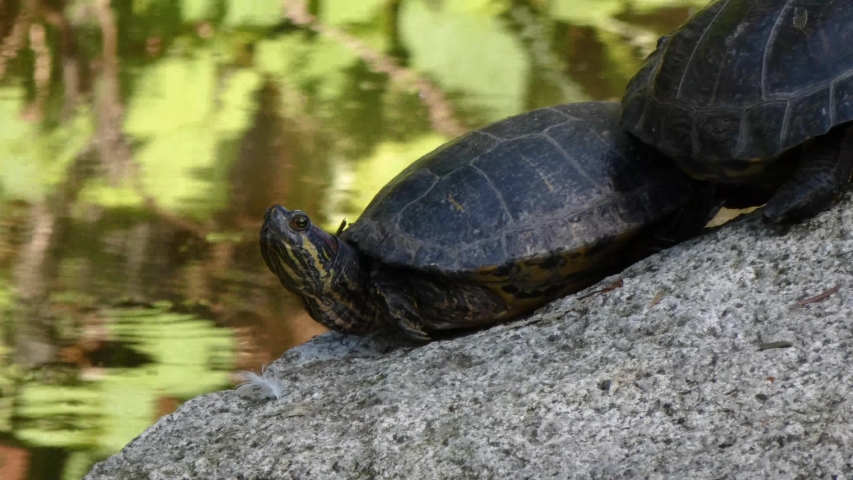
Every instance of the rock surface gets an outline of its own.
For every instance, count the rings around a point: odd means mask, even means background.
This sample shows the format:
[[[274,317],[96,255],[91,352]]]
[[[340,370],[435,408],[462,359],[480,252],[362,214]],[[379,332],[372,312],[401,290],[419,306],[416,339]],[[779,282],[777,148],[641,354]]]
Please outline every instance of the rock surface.
[[[283,397],[269,401],[247,399],[234,390],[194,398],[147,430],[118,454],[95,466],[87,479],[242,478],[246,479],[395,478],[853,478],[853,213],[849,194],[842,203],[813,219],[790,227],[763,225],[757,215],[737,220],[714,232],[640,262],[622,273],[623,287],[585,298],[577,294],[551,304],[527,320],[416,348],[394,346],[386,340],[324,335],[286,353],[267,373],[283,382]],[[829,291],[841,287],[823,300],[798,306],[798,301]],[[614,276],[588,291],[613,283]]]

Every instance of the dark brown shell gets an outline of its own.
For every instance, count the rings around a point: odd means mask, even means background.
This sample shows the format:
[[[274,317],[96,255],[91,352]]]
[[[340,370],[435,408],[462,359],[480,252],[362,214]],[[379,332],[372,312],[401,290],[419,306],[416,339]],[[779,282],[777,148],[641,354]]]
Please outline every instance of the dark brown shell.
[[[385,263],[452,275],[476,276],[497,282],[512,276],[530,276],[531,284],[543,282],[542,276],[582,275],[586,269],[643,227],[652,224],[684,205],[692,197],[691,182],[649,148],[627,137],[619,125],[620,106],[613,102],[586,102],[539,109],[500,121],[461,137],[422,157],[384,187],[354,224],[344,231],[341,238],[357,246],[361,251]]]
[[[691,18],[671,35],[662,39],[641,70],[630,82],[623,100],[623,124],[630,133],[672,157],[689,172],[703,178],[723,177],[718,179],[760,174],[773,166],[771,159],[811,138],[827,133],[833,127],[853,120],[853,4],[848,0],[721,0],[712,3]]]

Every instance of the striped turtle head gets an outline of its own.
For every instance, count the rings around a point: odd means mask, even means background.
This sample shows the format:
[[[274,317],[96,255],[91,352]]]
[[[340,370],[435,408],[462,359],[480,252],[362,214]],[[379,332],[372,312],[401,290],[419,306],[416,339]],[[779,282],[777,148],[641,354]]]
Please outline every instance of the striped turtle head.
[[[380,315],[368,292],[364,290],[369,273],[356,249],[315,225],[305,213],[298,210],[291,211],[275,204],[266,211],[260,233],[260,249],[267,266],[277,276],[284,287],[302,299],[305,308],[315,320],[336,331],[352,333],[365,333],[377,329]]]
[[[321,296],[333,279],[335,261],[339,248],[339,240],[312,223],[308,215],[298,210],[290,211],[279,205],[274,205],[266,211],[260,233],[261,254],[270,270],[277,275],[285,288],[301,296]]]

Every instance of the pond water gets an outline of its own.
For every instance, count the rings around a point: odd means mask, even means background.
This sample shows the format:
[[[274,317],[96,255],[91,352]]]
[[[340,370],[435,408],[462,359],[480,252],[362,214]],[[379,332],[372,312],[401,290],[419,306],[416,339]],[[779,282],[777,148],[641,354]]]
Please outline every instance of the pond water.
[[[257,243],[264,209],[274,203],[304,210],[332,230],[345,218],[354,220],[380,187],[413,160],[464,131],[527,110],[565,102],[620,98],[627,82],[658,40],[706,2],[695,0],[315,0],[307,9],[301,0],[132,0],[0,1],[0,379],[0,479],[79,479],[98,461],[114,453],[159,418],[194,396],[233,387],[239,370],[255,370],[325,329],[311,320],[264,265]]]

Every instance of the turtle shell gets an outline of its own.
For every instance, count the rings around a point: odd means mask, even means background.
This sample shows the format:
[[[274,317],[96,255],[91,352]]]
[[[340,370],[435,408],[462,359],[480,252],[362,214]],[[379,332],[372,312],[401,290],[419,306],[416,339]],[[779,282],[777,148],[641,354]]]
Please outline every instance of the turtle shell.
[[[358,220],[342,233],[341,238],[370,256],[388,264],[450,275],[470,277],[484,276],[498,282],[512,276],[515,283],[546,284],[550,275],[556,281],[609,260],[607,254],[640,230],[682,207],[693,195],[691,181],[650,148],[627,137],[620,127],[620,104],[613,102],[586,102],[539,109],[500,121],[451,141],[416,161],[380,190]]]
[[[850,0],[720,0],[712,3],[692,17],[668,37],[664,37],[629,84],[623,99],[623,125],[630,133],[677,160],[682,167],[694,176],[723,180],[765,174],[775,162],[770,160],[811,138],[824,134],[837,125],[853,120],[853,9]]]

